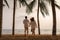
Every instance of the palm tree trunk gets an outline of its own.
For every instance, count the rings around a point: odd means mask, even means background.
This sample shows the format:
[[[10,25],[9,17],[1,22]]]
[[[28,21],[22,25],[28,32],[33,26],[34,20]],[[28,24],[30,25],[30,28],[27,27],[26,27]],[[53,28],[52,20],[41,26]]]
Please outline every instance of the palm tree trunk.
[[[16,4],[16,0],[14,0],[14,4],[13,13],[13,24],[12,28],[13,26],[12,31],[12,35],[14,35],[14,31],[15,25],[15,16]]]
[[[54,2],[56,0],[51,0],[52,2],[51,3],[52,7],[53,17],[53,26],[52,35],[56,35],[56,14]]]
[[[2,3],[3,5],[3,0],[0,0],[0,38],[2,34],[1,35],[2,31],[2,14],[3,8]]]
[[[37,12],[37,16],[38,28],[38,32],[40,36],[40,29],[39,18],[39,4],[40,0],[38,0],[38,7]]]

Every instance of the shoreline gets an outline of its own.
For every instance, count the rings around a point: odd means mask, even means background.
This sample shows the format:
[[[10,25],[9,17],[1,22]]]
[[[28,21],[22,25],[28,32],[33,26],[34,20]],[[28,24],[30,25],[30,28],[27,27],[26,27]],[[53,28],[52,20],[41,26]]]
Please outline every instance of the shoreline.
[[[25,35],[27,36],[23,35],[13,35],[15,36],[11,35],[2,35],[2,37],[0,37],[0,40],[60,40],[60,35],[53,36],[51,35],[34,35],[36,36],[32,35]]]

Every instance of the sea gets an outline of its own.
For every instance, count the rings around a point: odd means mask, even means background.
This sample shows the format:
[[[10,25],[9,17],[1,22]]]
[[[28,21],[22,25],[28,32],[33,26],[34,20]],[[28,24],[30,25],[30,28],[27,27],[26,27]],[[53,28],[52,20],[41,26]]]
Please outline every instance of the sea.
[[[40,30],[41,34],[47,34],[52,35],[52,30],[50,29],[42,29]],[[2,34],[12,34],[12,29],[2,29]],[[15,34],[24,34],[24,29],[15,29]],[[60,30],[57,30],[57,33],[55,34],[59,35],[60,34]],[[36,29],[35,32],[35,34],[38,34],[38,29]],[[29,28],[29,34],[32,34],[31,30]]]

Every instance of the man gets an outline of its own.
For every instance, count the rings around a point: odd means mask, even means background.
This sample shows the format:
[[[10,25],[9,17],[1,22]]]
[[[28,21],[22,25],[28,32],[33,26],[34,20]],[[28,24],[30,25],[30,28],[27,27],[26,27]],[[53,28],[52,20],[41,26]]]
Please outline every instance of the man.
[[[24,20],[23,21],[24,27],[25,31],[24,29],[25,35],[27,34],[28,36],[28,33],[29,21],[27,18],[27,17],[26,15]]]

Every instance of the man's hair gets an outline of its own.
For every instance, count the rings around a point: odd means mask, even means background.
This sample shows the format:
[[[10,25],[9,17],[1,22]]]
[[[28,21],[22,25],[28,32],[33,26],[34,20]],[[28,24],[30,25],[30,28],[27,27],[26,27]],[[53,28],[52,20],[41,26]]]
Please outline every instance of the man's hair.
[[[27,18],[27,16],[24,17]]]

